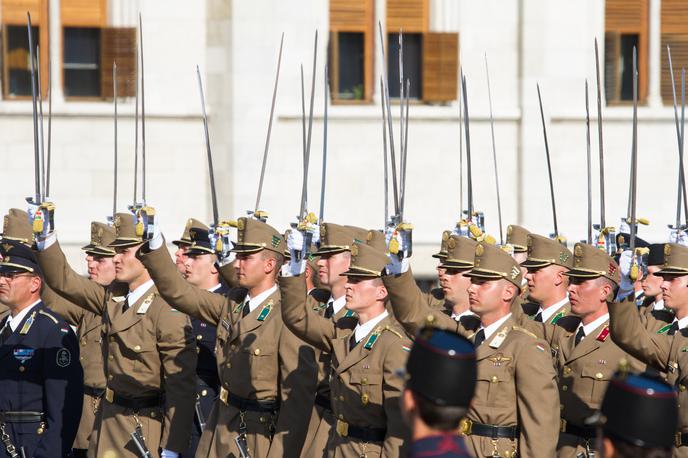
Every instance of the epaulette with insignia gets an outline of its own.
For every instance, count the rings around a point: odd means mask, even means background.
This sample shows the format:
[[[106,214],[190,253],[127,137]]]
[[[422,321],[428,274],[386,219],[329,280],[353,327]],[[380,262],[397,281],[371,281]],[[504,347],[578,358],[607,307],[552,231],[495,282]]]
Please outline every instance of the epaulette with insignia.
[[[36,314],[36,311],[35,311],[31,313],[31,314],[26,320],[23,325],[20,331],[21,336],[22,335],[26,335],[29,331],[34,322]],[[47,314],[44,315],[51,317],[50,318],[54,319],[53,317]],[[57,323],[57,321],[54,322]]]
[[[514,331],[519,331],[533,338],[537,339],[539,337],[533,333],[526,329],[516,325],[513,325],[512,327]]]
[[[388,325],[384,325],[386,326],[381,330],[384,331],[388,331],[392,333],[398,337],[399,339],[403,339],[403,335]]]
[[[499,348],[513,327],[514,330],[518,327],[514,326],[512,327],[506,326],[499,331],[495,337],[491,339],[489,346],[495,349]]]
[[[597,335],[596,340],[601,342],[605,342],[610,333],[609,328],[608,326],[605,326],[603,330]]]
[[[58,319],[49,313],[43,310],[40,310],[38,313],[45,316],[49,318],[56,324],[58,324]]]
[[[157,294],[158,293],[152,292],[154,293],[151,293],[147,296],[139,307],[136,312],[138,314],[145,314],[150,306],[153,302]]]

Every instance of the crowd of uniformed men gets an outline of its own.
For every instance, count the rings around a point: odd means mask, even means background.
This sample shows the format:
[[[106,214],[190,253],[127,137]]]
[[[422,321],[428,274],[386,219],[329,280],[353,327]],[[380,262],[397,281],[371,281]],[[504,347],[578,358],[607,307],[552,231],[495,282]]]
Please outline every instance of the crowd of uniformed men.
[[[5,217],[0,250],[0,300],[4,305],[0,325],[0,457],[106,457],[361,457],[365,456],[592,457],[688,456],[688,299],[688,247],[675,243],[649,245],[636,281],[631,280],[635,256],[624,250],[615,258],[599,247],[577,242],[571,251],[562,242],[510,225],[505,247],[454,231],[443,232],[437,270],[440,288],[425,294],[415,283],[409,264],[410,239],[393,226],[381,231],[325,222],[283,234],[264,221],[251,217],[238,218],[232,250],[218,249],[217,228],[189,218],[172,260],[154,219],[137,212],[118,213],[111,224],[92,222],[90,243],[84,247],[89,279],[70,268],[48,217],[35,226],[37,207],[10,210]]]

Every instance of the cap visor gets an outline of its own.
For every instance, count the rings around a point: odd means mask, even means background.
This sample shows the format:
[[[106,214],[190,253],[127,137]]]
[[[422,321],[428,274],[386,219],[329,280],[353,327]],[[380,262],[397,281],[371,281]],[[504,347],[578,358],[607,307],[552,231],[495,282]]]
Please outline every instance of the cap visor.
[[[447,258],[447,254],[446,253],[438,252],[440,253],[436,253],[430,256],[434,257],[432,258],[435,258],[443,260]]]
[[[675,267],[667,266],[654,273],[654,275],[659,276],[677,276],[688,275],[688,270],[686,269]]]
[[[488,279],[496,280],[499,279],[506,279],[505,277],[499,274],[493,272],[489,272],[479,269],[472,269],[465,273],[464,274],[465,276],[472,277]]]
[[[115,255],[116,254],[114,250],[111,250],[106,248],[98,247],[94,247],[90,249],[84,249],[83,251],[88,254],[104,257],[111,257]]]
[[[538,260],[532,259],[527,259],[520,264],[520,265],[525,268],[539,268],[548,266],[555,263],[548,261]]]
[[[195,256],[211,254],[214,254],[214,251],[210,248],[208,247],[192,246],[187,250],[186,255]]]
[[[468,270],[474,267],[473,263],[465,262],[467,261],[453,260],[446,259],[440,263],[440,267],[444,268],[459,269],[464,269]]]
[[[342,276],[353,277],[376,278],[380,278],[382,273],[376,274],[369,271],[361,270],[354,267],[339,275]]]
[[[605,276],[602,272],[580,269],[573,269],[563,274],[571,277],[586,278],[595,278]]]
[[[171,243],[179,247],[180,246],[184,245],[185,246],[189,246],[193,243],[191,241],[185,240],[175,240]]]
[[[262,246],[248,245],[235,245],[233,249],[229,251],[236,253],[256,253],[262,250],[267,248]]]
[[[109,248],[122,248],[135,246],[143,243],[143,241],[136,240],[136,241],[128,239],[116,239],[107,246]]]
[[[512,243],[513,250],[515,253],[519,253],[528,252],[527,247],[519,245],[513,245]]]
[[[37,273],[37,269],[19,264],[13,263],[6,263],[2,262],[4,263],[0,263],[0,272],[5,273],[27,272],[30,273]]]
[[[321,246],[317,251],[313,253],[313,255],[318,256],[328,255],[333,254],[337,254],[345,251],[349,251],[349,248],[347,248],[339,246]]]

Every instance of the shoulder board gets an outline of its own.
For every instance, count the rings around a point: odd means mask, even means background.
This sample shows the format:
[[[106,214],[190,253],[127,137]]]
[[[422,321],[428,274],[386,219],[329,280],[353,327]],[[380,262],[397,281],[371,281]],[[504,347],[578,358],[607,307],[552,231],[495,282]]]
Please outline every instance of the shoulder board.
[[[49,318],[56,324],[58,324],[58,319],[49,313],[43,310],[40,310],[38,313],[45,316]]]
[[[402,339],[404,338],[402,334],[388,325],[384,325],[386,326],[381,330],[384,331],[388,331],[395,335],[400,339]]]
[[[673,323],[670,323],[660,328],[657,332],[657,334],[666,334],[671,327]]]
[[[554,325],[557,324],[558,321],[566,315],[565,310],[564,312],[563,310],[558,313],[550,320],[550,324]]]
[[[536,339],[538,338],[535,334],[524,328],[516,325],[513,325],[512,328],[515,331],[519,331],[531,337]]]
[[[371,350],[378,339],[379,335],[383,332],[384,328],[378,327],[371,334],[366,341],[364,345],[364,349],[369,350]]]
[[[596,338],[596,340],[602,342],[606,341],[606,340],[610,333],[609,328],[608,326],[605,326]]]
[[[499,348],[511,330],[512,328],[508,326],[504,326],[496,335],[496,336],[491,339],[489,346],[494,349]],[[517,326],[513,326],[514,330]]]

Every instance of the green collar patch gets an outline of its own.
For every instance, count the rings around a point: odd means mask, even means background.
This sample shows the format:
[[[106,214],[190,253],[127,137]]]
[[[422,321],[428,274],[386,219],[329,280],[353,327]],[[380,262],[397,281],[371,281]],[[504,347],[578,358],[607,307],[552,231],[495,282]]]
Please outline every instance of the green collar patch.
[[[257,321],[263,322],[267,318],[271,311],[273,304],[273,300],[271,299],[268,303],[264,305],[258,317],[257,316]]]
[[[565,316],[565,311],[562,310],[554,316],[550,322],[550,324],[555,325],[559,320]]]
[[[673,323],[670,323],[660,328],[657,332],[657,334],[666,334],[671,327]]]

